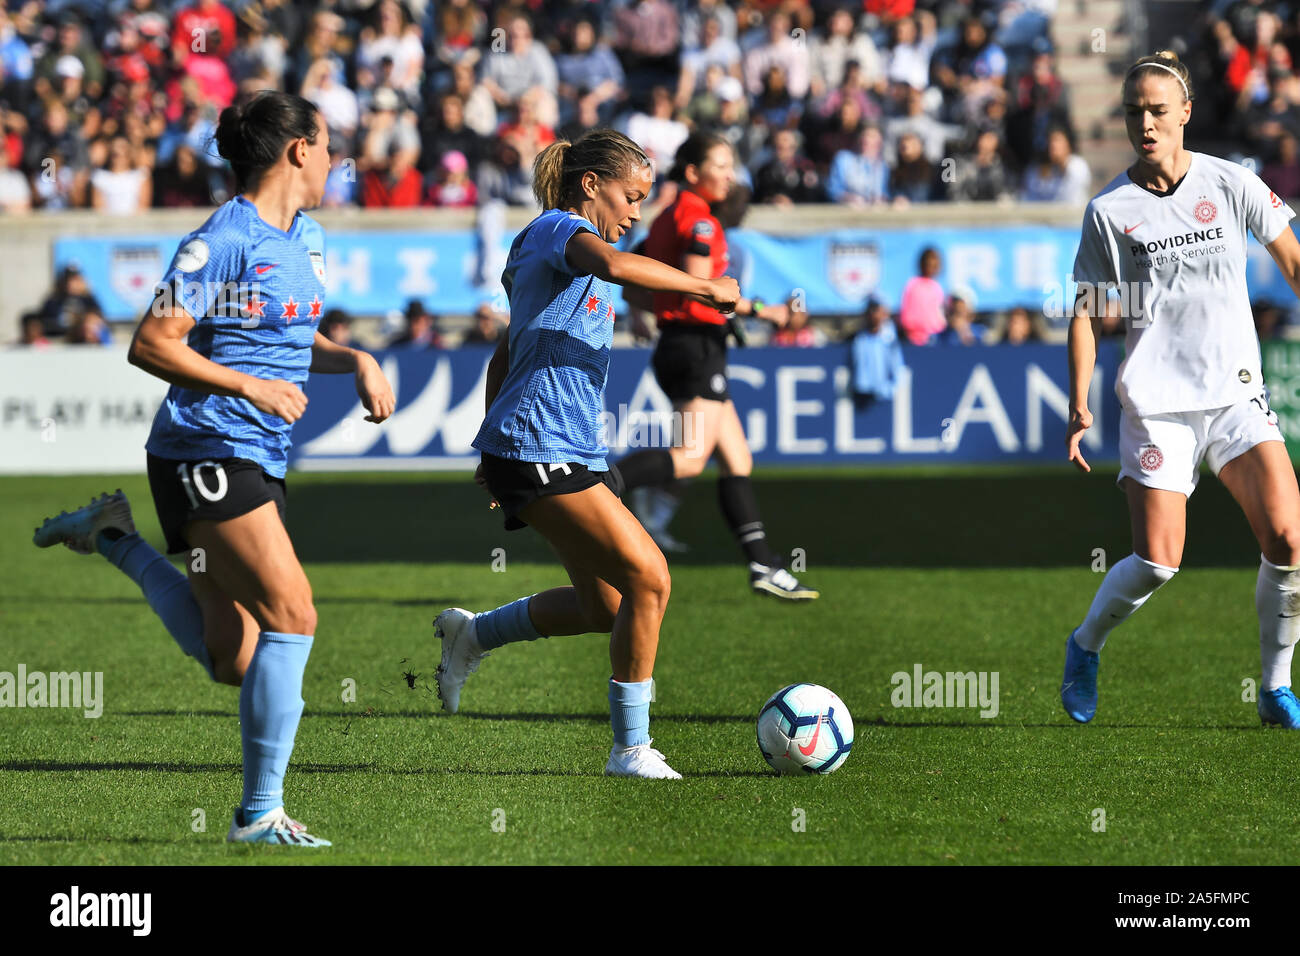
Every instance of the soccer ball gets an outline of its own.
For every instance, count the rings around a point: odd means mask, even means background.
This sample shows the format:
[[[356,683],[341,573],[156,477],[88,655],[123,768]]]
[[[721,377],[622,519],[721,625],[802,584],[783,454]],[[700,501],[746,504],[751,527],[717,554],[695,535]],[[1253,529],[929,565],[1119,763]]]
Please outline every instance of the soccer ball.
[[[854,740],[854,730],[851,715],[839,697],[827,688],[813,684],[801,683],[788,686],[774,694],[761,708],[757,722],[757,742],[763,757],[774,769],[786,774],[802,772],[828,774],[840,767],[847,758]]]

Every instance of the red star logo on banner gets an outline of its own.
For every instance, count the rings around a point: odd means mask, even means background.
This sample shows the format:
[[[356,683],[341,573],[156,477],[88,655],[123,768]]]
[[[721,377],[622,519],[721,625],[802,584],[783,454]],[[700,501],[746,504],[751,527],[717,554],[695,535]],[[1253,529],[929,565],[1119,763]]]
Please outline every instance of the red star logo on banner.
[[[323,303],[319,296],[317,296],[312,300],[309,316],[310,319],[320,319]]]
[[[595,312],[599,305],[599,298],[592,296],[587,300],[586,307],[589,314],[591,314]]]
[[[298,317],[298,303],[290,297],[282,306],[282,316],[287,323]]]
[[[259,318],[263,317],[264,310],[267,303],[265,300],[261,300],[255,292],[243,309],[249,316]]]

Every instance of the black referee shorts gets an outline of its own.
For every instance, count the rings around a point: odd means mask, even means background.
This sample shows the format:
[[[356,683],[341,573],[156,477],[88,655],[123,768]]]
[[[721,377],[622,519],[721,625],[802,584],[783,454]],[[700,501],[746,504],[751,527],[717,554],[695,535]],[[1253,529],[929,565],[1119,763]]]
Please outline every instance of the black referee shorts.
[[[667,397],[676,404],[698,397],[723,402],[730,398],[726,374],[727,352],[727,327],[701,325],[681,326],[667,325],[661,331],[652,361],[657,382]]]

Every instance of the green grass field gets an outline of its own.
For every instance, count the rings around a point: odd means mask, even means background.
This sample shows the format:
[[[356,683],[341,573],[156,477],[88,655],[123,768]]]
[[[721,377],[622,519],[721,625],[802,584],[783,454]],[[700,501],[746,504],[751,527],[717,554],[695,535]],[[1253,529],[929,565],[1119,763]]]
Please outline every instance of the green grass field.
[[[69,709],[0,709],[0,864],[360,863],[1180,863],[1289,863],[1293,854],[1275,836],[1300,824],[1292,794],[1300,737],[1261,729],[1241,683],[1259,671],[1253,592],[1258,554],[1244,520],[1214,479],[1205,479],[1191,504],[1184,571],[1113,638],[1103,657],[1099,716],[1091,726],[1072,725],[1057,700],[1065,636],[1083,614],[1101,577],[1090,569],[1097,547],[1113,562],[1128,553],[1127,518],[1112,476],[1048,469],[761,472],[757,487],[774,544],[806,551],[806,579],[823,590],[821,601],[796,607],[753,596],[716,508],[713,480],[695,483],[673,528],[694,550],[673,564],[673,594],[663,629],[652,718],[654,741],[686,779],[679,783],[604,779],[609,743],[606,641],[598,636],[559,638],[497,651],[466,687],[459,716],[440,714],[431,683],[438,656],[430,621],[446,605],[483,610],[566,580],[534,531],[507,534],[467,476],[295,475],[290,484],[289,526],[315,589],[320,624],[304,687],[307,706],[286,785],[289,812],[336,845],[318,851],[225,845],[224,833],[241,788],[236,689],[215,685],[172,643],[131,582],[101,559],[33,548],[30,531],[44,516],[121,485],[132,497],[143,534],[160,544],[144,478],[0,478],[0,671],[103,671],[105,705],[98,720]],[[776,778],[754,745],[754,714],[771,692],[795,680],[827,684],[847,702],[858,729],[852,756],[828,778]],[[1000,713],[986,720],[974,708],[894,708],[891,674],[924,670],[998,672]],[[506,571],[492,572],[493,549],[505,548]],[[344,680],[356,681],[357,701],[343,702]],[[1095,809],[1105,810],[1105,832],[1094,832]]]

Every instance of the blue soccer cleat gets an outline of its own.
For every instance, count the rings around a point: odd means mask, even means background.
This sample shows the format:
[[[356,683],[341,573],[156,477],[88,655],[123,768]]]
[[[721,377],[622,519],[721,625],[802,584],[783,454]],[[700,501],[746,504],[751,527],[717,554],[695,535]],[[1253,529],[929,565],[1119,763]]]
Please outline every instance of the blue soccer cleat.
[[[1266,690],[1261,693],[1256,706],[1263,726],[1278,725],[1287,729],[1300,729],[1300,702],[1288,685],[1274,690]]]
[[[116,529],[124,535],[135,534],[135,529],[129,504],[125,495],[119,488],[115,493],[101,495],[83,507],[46,519],[42,526],[35,530],[33,541],[36,546],[46,548],[62,543],[77,553],[86,555],[93,554],[96,549],[96,539],[101,530]]]
[[[1095,715],[1098,697],[1096,680],[1100,654],[1086,651],[1077,644],[1072,633],[1067,641],[1064,674],[1060,692],[1062,703],[1068,715],[1074,720],[1081,723],[1090,722]]]

